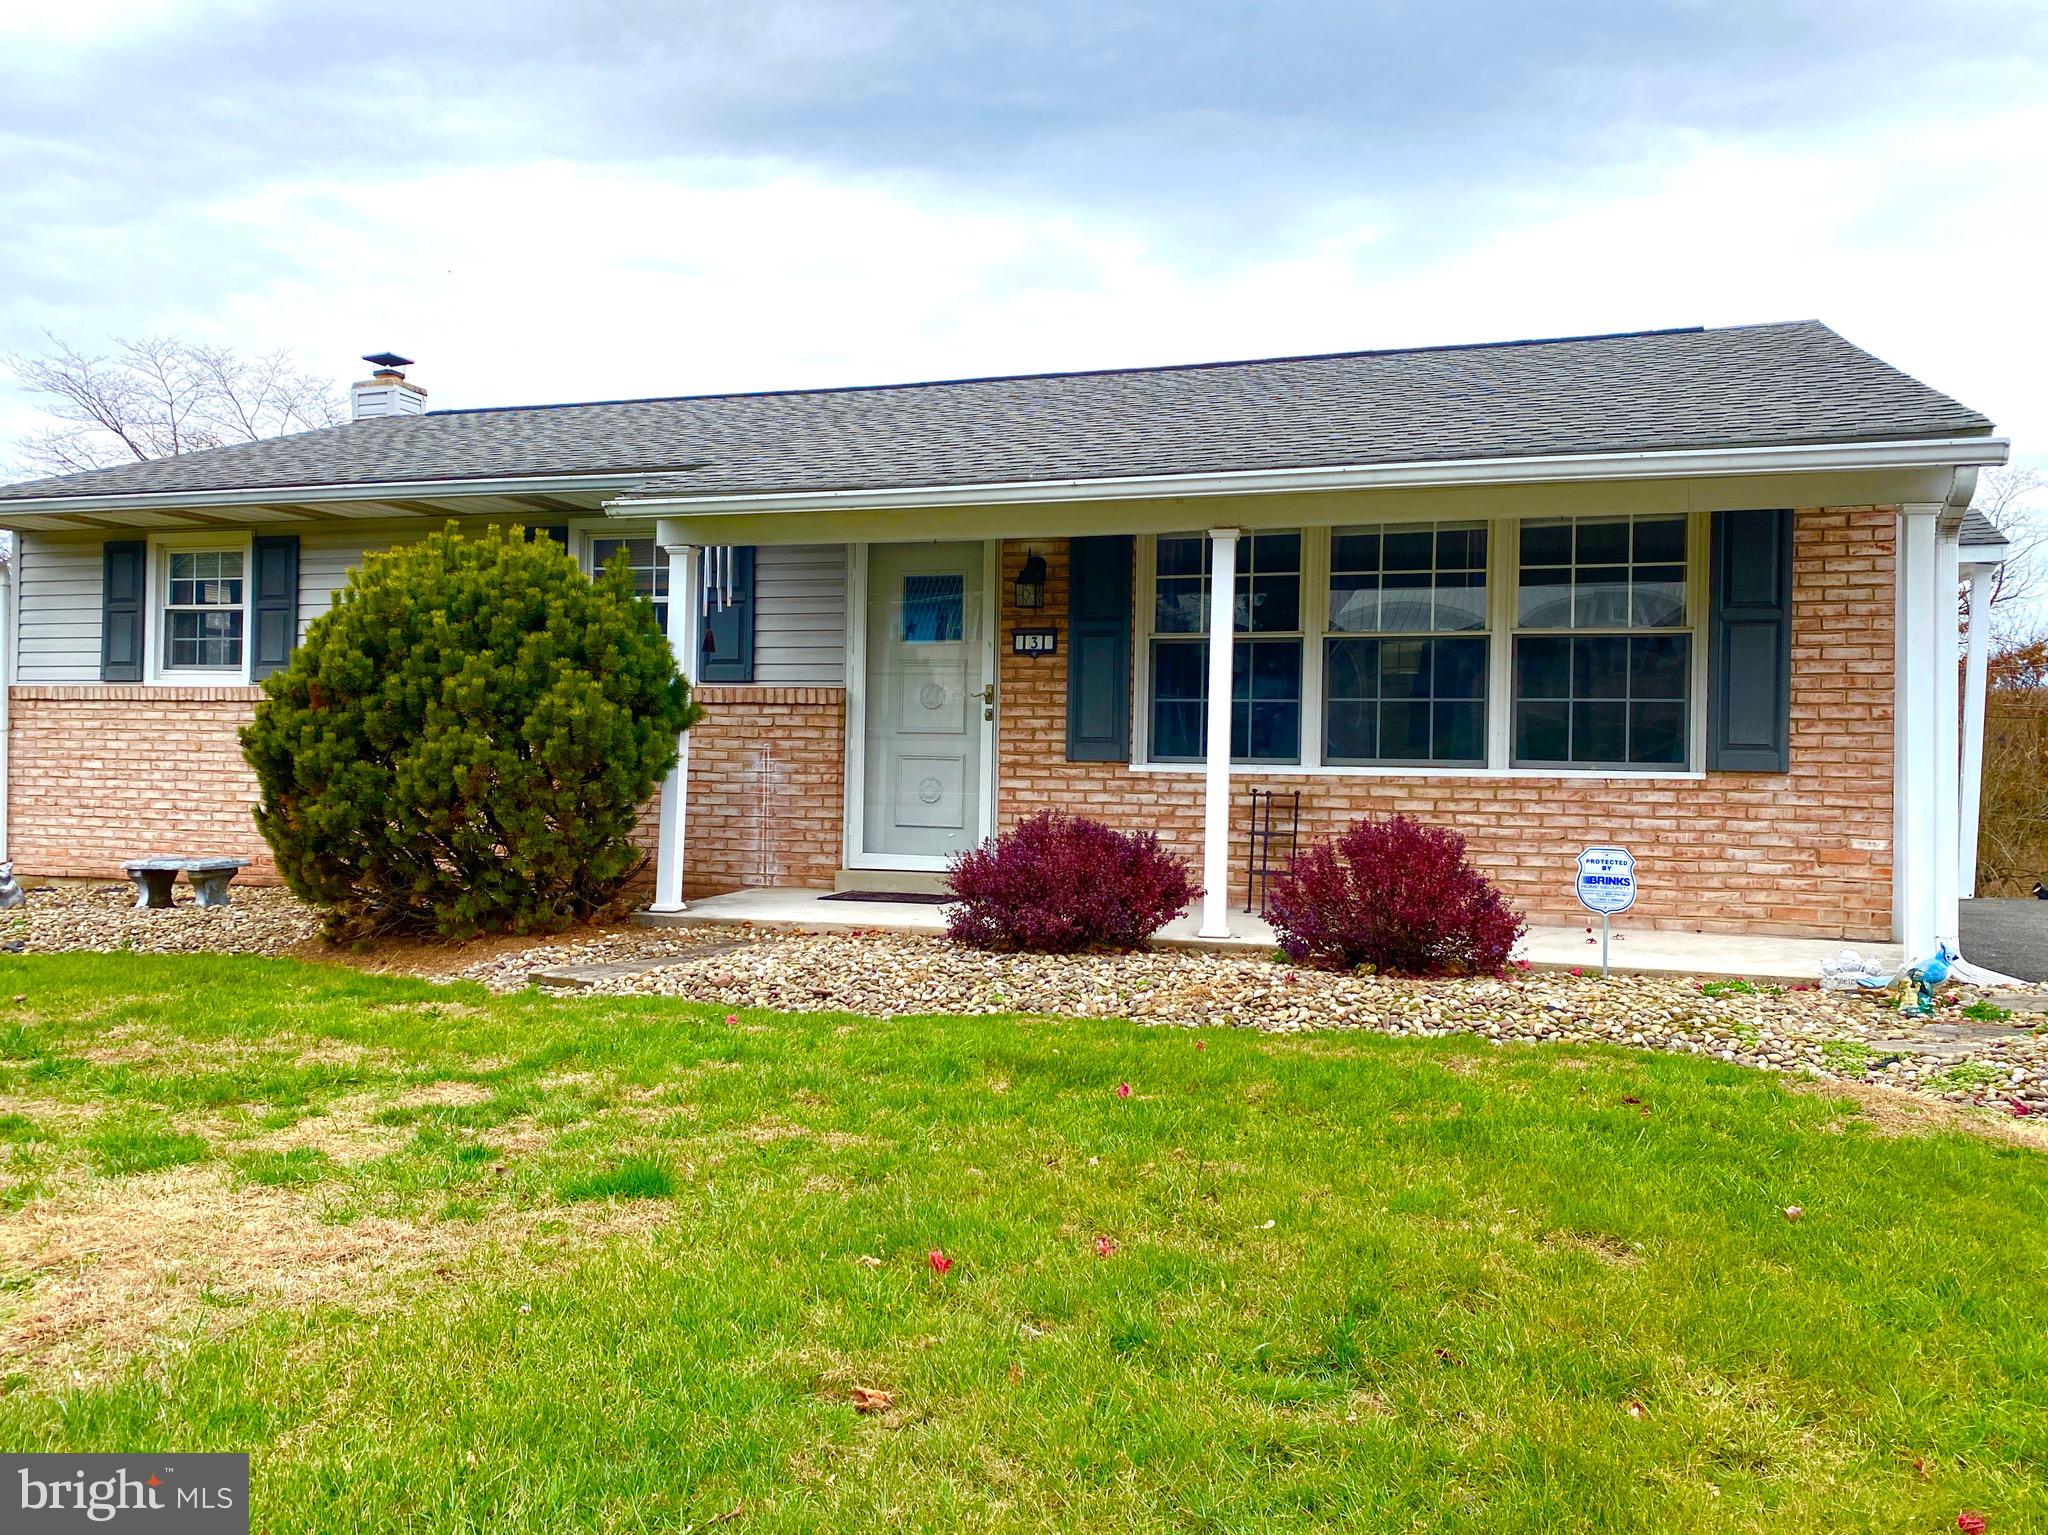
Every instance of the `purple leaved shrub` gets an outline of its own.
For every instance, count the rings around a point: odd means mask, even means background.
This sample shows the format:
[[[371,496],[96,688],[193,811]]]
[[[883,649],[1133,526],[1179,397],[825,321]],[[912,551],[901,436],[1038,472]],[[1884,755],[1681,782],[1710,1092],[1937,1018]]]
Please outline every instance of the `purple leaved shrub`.
[[[1368,966],[1379,972],[1412,976],[1499,974],[1526,926],[1496,886],[1468,862],[1464,837],[1399,814],[1387,819],[1361,818],[1332,841],[1315,844],[1297,859],[1292,872],[1275,880],[1268,913],[1284,952],[1296,963],[1317,969],[1350,970]]]
[[[948,909],[948,930],[954,940],[981,949],[1063,953],[1136,948],[1199,894],[1183,862],[1165,849],[1154,833],[1123,833],[1094,821],[1048,809],[953,861],[947,887],[958,903]]]

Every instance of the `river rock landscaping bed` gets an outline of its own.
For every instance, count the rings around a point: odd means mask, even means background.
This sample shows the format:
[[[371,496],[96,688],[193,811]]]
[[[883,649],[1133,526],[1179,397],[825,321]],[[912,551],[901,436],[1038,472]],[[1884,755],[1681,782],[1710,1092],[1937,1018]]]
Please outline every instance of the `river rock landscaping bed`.
[[[1986,1103],[2023,1116],[2048,1113],[2048,1032],[2039,1013],[1969,1019],[1962,1011],[1975,997],[1961,990],[1930,1020],[1901,1016],[1878,996],[1655,976],[1578,976],[1563,972],[1518,971],[1503,979],[1419,981],[1304,971],[1264,958],[1159,949],[1120,955],[1055,956],[981,953],[932,937],[863,933],[776,935],[739,947],[666,961],[591,983],[597,993],[668,995],[741,1007],[870,1015],[1015,1013],[1124,1018],[1161,1025],[1249,1027],[1278,1033],[1343,1028],[1422,1038],[1463,1033],[1498,1041],[1598,1042],[1681,1052],[1747,1065],[1904,1088],[1953,1100]]]
[[[866,932],[810,933],[707,926],[652,928],[617,925],[554,938],[480,940],[482,947],[391,943],[360,950],[326,949],[311,911],[278,887],[237,887],[229,908],[199,908],[182,889],[172,910],[137,910],[128,886],[77,886],[34,888],[26,906],[0,914],[0,943],[22,952],[117,950],[160,954],[218,952],[330,957],[374,969],[475,981],[501,993],[536,985],[568,985],[585,995],[664,995],[733,1007],[871,1015],[1011,1013],[1120,1018],[1172,1027],[1223,1026],[1271,1031],[1356,1030],[1420,1037],[1466,1034],[1497,1041],[1599,1042],[1679,1052],[1852,1083],[1876,1084],[2048,1121],[2048,1015],[1997,1012],[1966,988],[1953,988],[1934,1018],[1903,1017],[1878,996],[1662,976],[1598,976],[1520,970],[1500,979],[1420,981],[1303,971],[1262,956],[1157,949],[1128,954],[1061,956],[981,953],[935,937]]]
[[[174,905],[168,909],[137,909],[134,889],[129,884],[38,886],[28,889],[25,905],[0,912],[0,945],[19,945],[22,952],[123,951],[159,954],[212,952],[278,954],[298,947],[318,935],[318,918],[282,888],[231,884],[228,907],[201,908],[182,881],[174,887]]]

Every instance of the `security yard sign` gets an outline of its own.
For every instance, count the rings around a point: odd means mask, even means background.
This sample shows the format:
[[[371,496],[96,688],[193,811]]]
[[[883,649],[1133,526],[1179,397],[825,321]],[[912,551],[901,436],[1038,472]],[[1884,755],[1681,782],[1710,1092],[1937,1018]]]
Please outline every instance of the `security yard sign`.
[[[1585,848],[1577,857],[1576,895],[1582,905],[1600,914],[1602,921],[1601,946],[1603,978],[1608,974],[1609,920],[1612,914],[1628,910],[1636,902],[1635,858],[1625,849],[1608,845]]]
[[[1606,915],[1624,911],[1633,906],[1636,898],[1635,859],[1627,850],[1616,846],[1589,847],[1578,854],[1576,887],[1578,900],[1590,910]]]

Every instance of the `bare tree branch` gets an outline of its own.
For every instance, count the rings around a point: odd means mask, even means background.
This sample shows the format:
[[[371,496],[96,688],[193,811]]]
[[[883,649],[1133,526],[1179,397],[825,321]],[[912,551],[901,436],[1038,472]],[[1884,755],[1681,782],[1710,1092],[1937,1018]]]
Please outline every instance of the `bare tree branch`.
[[[2016,625],[2025,626],[2034,621],[2021,612],[2021,604],[2048,594],[2048,518],[2034,501],[2048,486],[2048,476],[2035,469],[2009,466],[1985,472],[1980,478],[1972,508],[1985,514],[2010,541],[2008,557],[1994,572],[1989,597],[1994,632],[2005,638],[2014,637]]]
[[[14,355],[2,360],[21,390],[33,396],[54,425],[23,436],[14,447],[25,473],[65,474],[339,424],[345,418],[337,390],[327,381],[298,371],[290,353],[281,349],[245,360],[232,349],[161,336],[114,340],[111,354],[87,354],[52,336],[49,350],[39,355]]]

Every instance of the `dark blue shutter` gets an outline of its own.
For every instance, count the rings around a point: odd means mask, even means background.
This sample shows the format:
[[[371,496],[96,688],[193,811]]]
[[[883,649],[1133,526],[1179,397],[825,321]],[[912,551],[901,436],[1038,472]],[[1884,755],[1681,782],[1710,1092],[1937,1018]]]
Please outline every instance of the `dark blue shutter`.
[[[252,541],[253,587],[253,615],[252,678],[260,679],[286,667],[297,640],[299,539],[297,535],[256,536]]]
[[[525,528],[526,541],[531,542],[543,538],[551,540],[566,551],[569,544],[569,528],[565,525],[544,525]]]
[[[143,676],[144,610],[146,579],[146,540],[110,540],[103,545],[102,633],[101,680],[109,682],[140,682]]]
[[[1708,768],[1716,771],[1784,773],[1790,770],[1790,711],[1793,511],[1787,510],[1716,511],[1712,523],[1709,613]]]
[[[699,641],[699,680],[708,683],[751,683],[754,674],[755,622],[754,582],[755,550],[751,545],[731,548],[730,589],[727,605],[720,609],[714,599],[708,612],[700,612],[696,624]],[[700,569],[708,575],[708,560]]]
[[[1070,541],[1067,748],[1067,761],[1129,761],[1130,752],[1130,717],[1133,539],[1125,535],[1077,538]]]

